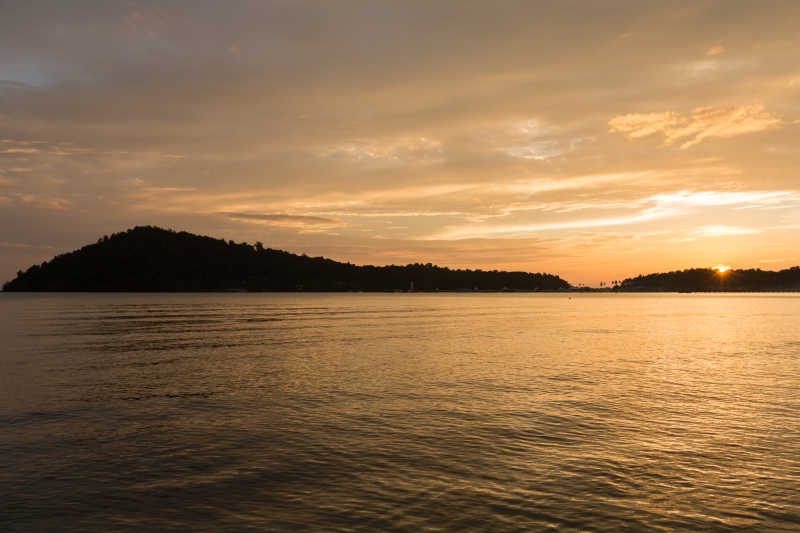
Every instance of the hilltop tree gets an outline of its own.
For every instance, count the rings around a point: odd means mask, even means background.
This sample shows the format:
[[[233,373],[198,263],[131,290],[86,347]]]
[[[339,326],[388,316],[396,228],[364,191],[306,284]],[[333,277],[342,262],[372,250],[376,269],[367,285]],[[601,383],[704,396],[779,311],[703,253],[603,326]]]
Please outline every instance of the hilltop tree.
[[[60,255],[41,265],[34,265],[3,286],[6,291],[184,291],[211,290],[323,290],[328,291],[359,290],[376,291],[408,288],[412,282],[416,290],[449,290],[478,288],[484,290],[562,290],[571,286],[554,274],[472,270],[453,270],[433,265],[416,263],[405,266],[357,266],[320,257],[314,258],[266,248],[259,241],[252,245],[145,226],[101,238],[98,242],[70,253]]]

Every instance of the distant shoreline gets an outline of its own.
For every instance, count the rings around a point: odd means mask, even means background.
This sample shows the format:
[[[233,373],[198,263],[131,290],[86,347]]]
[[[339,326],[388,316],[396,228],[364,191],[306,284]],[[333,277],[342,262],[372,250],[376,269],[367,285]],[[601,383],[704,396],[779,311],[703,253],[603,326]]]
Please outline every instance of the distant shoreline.
[[[251,245],[150,226],[141,226],[101,238],[97,242],[18,272],[17,277],[3,285],[3,292],[103,292],[214,293],[237,292],[426,293],[731,293],[800,292],[800,265],[776,272],[758,269],[698,268],[651,274],[600,283],[599,287],[572,285],[557,275],[548,273],[474,269],[454,269],[420,262],[403,265],[358,265],[266,248],[259,242]]]
[[[476,294],[627,294],[757,294],[782,293],[800,293],[800,289],[727,290],[689,291],[667,290],[614,290],[587,288],[580,289],[554,290],[423,290],[410,291],[406,290],[28,290],[0,291],[6,294],[335,294],[339,295],[346,294]]]

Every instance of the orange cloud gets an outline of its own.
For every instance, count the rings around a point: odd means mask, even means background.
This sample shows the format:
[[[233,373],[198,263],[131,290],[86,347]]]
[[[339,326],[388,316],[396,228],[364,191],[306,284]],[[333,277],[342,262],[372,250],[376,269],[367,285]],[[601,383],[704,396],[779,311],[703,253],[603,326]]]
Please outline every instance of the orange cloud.
[[[6,149],[0,150],[0,154],[30,154],[39,152],[38,148],[10,148]]]
[[[260,222],[269,224],[295,226],[318,225],[339,225],[344,223],[335,219],[317,216],[302,215],[276,214],[243,213],[229,212],[222,212],[221,215],[231,218],[236,219],[254,222]]]
[[[20,195],[16,195],[19,200],[23,203],[37,208],[44,209],[64,210],[68,208],[71,203],[68,199],[62,198],[45,196],[34,194],[22,194]]]
[[[518,224],[508,225],[472,224],[453,226],[425,238],[427,240],[453,240],[477,238],[495,238],[499,237],[511,239],[530,236],[543,231],[584,229],[632,225],[667,218],[690,214],[699,210],[715,207],[754,207],[773,206],[778,204],[797,205],[798,195],[789,191],[772,191],[725,192],[707,191],[703,192],[681,191],[673,194],[658,194],[629,203],[634,212],[610,217],[565,220],[528,224]],[[709,225],[701,228],[692,234],[699,236],[716,236],[756,234],[759,230],[721,225]]]
[[[662,132],[665,138],[665,144],[670,145],[683,139],[680,149],[686,149],[710,138],[727,138],[749,133],[763,131],[777,126],[782,122],[778,116],[765,110],[762,104],[755,104],[743,106],[724,108],[698,107],[688,117],[672,111],[643,114],[627,114],[614,117],[609,122],[610,132],[623,134],[630,139],[643,137]]]
[[[736,227],[721,225],[713,225],[709,226],[705,226],[700,228],[693,233],[696,235],[706,237],[716,237],[740,235],[746,235],[760,233],[760,230],[750,228]]]
[[[430,162],[438,162],[442,160],[442,145],[440,141],[422,136],[383,140],[363,139],[352,142],[339,144],[319,151],[317,155],[324,157],[349,159],[353,161],[370,162],[378,162],[394,164],[413,162],[421,163]]]

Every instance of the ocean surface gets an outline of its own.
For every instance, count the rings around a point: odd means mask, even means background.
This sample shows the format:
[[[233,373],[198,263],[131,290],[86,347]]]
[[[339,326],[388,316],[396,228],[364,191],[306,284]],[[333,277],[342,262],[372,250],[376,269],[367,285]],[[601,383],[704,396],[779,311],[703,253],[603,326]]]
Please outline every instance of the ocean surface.
[[[0,530],[8,532],[65,531],[670,531],[800,531],[800,295],[744,294],[4,294],[0,294]]]

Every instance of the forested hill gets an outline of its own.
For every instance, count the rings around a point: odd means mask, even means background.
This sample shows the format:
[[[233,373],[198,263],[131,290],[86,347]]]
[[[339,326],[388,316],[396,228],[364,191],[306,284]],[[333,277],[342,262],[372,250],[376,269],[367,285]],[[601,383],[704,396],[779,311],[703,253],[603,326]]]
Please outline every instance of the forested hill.
[[[259,243],[252,245],[147,226],[134,228],[99,240],[78,250],[58,256],[45,263],[31,267],[3,286],[4,291],[123,291],[286,290],[340,291],[347,290],[388,291],[413,287],[417,290],[457,290],[461,289],[498,290],[558,290],[571,288],[567,282],[555,275],[535,273],[470,270],[453,270],[432,265],[414,264],[403,266],[361,266],[265,248]]]
[[[625,291],[690,291],[694,292],[717,291],[777,291],[800,290],[800,267],[795,267],[779,271],[768,271],[757,269],[719,271],[711,268],[702,268],[652,274],[626,279],[616,288]]]

